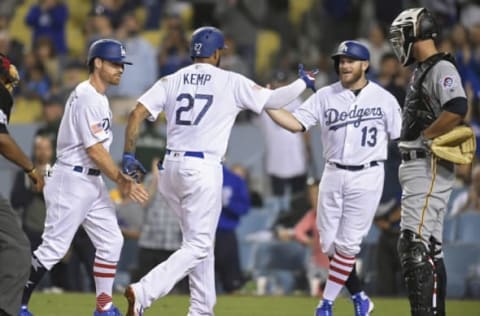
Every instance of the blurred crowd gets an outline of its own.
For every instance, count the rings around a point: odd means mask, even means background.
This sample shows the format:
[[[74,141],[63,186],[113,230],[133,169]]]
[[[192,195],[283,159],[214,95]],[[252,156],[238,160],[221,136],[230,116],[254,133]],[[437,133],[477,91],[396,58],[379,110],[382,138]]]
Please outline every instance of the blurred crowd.
[[[294,77],[298,62],[319,69],[317,87],[323,86],[337,80],[330,55],[339,42],[355,38],[368,46],[371,57],[368,77],[390,91],[402,105],[405,95],[405,86],[412,70],[400,65],[388,42],[388,28],[394,17],[404,8],[418,6],[428,7],[441,22],[440,49],[454,55],[471,105],[467,120],[475,129],[480,140],[480,3],[466,0],[405,0],[401,1],[359,0],[204,0],[184,1],[162,0],[63,0],[1,0],[0,5],[0,52],[9,56],[20,72],[22,82],[15,92],[16,104],[10,123],[37,123],[39,128],[32,143],[35,163],[48,169],[55,159],[56,132],[63,113],[64,104],[74,86],[87,77],[85,58],[87,48],[95,39],[107,37],[122,41],[134,66],[126,68],[120,85],[108,90],[115,122],[121,125],[138,97],[159,78],[190,64],[189,37],[192,30],[203,25],[217,26],[225,33],[227,46],[219,66],[253,77],[258,83],[279,87]],[[255,192],[246,167],[234,166],[226,170],[236,190],[224,189],[224,208],[218,233],[223,244],[217,245],[218,259],[232,258],[237,264],[219,261],[216,266],[221,289],[226,292],[236,292],[246,283],[245,266],[241,261],[243,243],[234,232],[245,214],[259,208],[274,209],[271,224],[265,225],[270,234],[256,237],[287,242],[295,240],[312,249],[310,262],[304,269],[304,288],[310,288],[311,295],[319,295],[329,261],[319,250],[315,226],[315,193],[310,192],[318,183],[310,177],[314,158],[310,150],[308,136],[294,135],[271,126],[272,122],[248,113],[240,116],[237,124],[260,124],[265,136],[266,167],[269,190]],[[155,194],[146,205],[136,205],[113,190],[112,197],[117,204],[119,219],[126,240],[116,284],[118,290],[170,255],[181,244],[180,230],[163,199]],[[380,294],[395,295],[402,291],[401,284],[395,285],[399,268],[385,262],[398,262],[396,253],[390,253],[398,234],[400,187],[392,175],[385,184],[384,196],[375,223],[380,233],[377,237],[379,279],[392,279],[377,286]],[[62,290],[90,290],[93,248],[85,233],[80,230],[68,255],[51,273],[50,288]],[[30,189],[23,173],[19,171],[12,189],[11,200],[13,207],[22,211],[23,224],[34,249],[39,242],[45,214],[43,197]],[[480,166],[476,162],[473,166],[457,166],[457,185],[448,214],[452,218],[466,212],[480,212]],[[150,174],[145,181],[153,194],[158,179],[157,162],[162,158],[165,148],[165,140],[158,123],[147,123],[138,142],[138,158],[149,170]],[[386,167],[393,176],[399,162],[393,147]],[[261,293],[265,292],[264,275],[256,275]],[[187,287],[184,280],[176,289],[182,293]],[[236,197],[231,192],[244,192],[244,196]],[[85,275],[87,281],[77,281],[79,275]]]

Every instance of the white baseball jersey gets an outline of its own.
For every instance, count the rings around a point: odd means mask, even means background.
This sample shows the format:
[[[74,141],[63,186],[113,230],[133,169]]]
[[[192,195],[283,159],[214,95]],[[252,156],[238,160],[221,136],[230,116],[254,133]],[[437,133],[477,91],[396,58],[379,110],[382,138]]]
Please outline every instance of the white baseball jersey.
[[[306,173],[307,169],[306,147],[303,135],[298,133],[292,133],[278,125],[270,118],[266,112],[262,112],[261,118],[262,126],[265,136],[266,158],[265,164],[267,173],[282,178],[288,178],[301,175]],[[283,108],[290,112],[298,108],[302,103],[300,98],[299,97]]]
[[[57,161],[64,164],[72,166],[76,165],[88,168],[97,168],[95,164],[89,157],[86,151],[87,148],[101,142],[108,152],[112,142],[113,136],[111,130],[112,115],[107,97],[103,94],[98,93],[88,80],[79,84],[71,94],[66,104],[64,114],[59,129],[57,141]]]
[[[388,138],[395,139],[400,136],[401,122],[401,109],[394,96],[374,82],[369,82],[360,92],[357,96],[350,90],[343,87],[339,81],[319,90],[313,95],[297,110],[293,114],[307,130],[318,123],[321,128],[321,133],[325,160],[346,165],[361,165],[378,160],[386,160]]]
[[[230,133],[236,117],[241,110],[248,109],[260,113],[273,90],[263,88],[241,74],[223,70],[210,64],[197,63],[184,68],[173,74],[165,77],[156,82],[138,101],[145,106],[151,115],[150,119],[154,121],[162,111],[166,113],[167,125],[167,149],[182,151],[198,151],[221,157],[225,154]]]

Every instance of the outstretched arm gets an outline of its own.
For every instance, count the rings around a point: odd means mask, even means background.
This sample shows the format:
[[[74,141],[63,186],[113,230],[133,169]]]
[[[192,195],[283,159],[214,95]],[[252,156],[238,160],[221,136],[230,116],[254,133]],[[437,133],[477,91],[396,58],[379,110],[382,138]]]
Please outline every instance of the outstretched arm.
[[[288,85],[275,89],[272,93],[270,97],[267,101],[265,105],[265,109],[278,109],[283,107],[290,103],[302,93],[306,88],[311,88],[315,93],[315,77],[319,70],[305,71],[302,64],[300,64],[298,69],[298,73],[300,78],[296,80]]]
[[[297,132],[302,132],[306,130],[304,126],[299,122],[297,118],[296,118],[289,112],[283,109],[276,109],[278,110],[271,109],[267,109],[266,111],[270,117],[275,123],[288,130],[294,133]]]

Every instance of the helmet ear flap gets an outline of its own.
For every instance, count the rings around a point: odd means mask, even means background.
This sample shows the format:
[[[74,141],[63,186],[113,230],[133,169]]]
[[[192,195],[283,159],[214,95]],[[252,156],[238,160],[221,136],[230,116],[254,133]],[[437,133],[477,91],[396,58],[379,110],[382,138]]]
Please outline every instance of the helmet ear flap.
[[[437,28],[437,26],[434,19],[432,15],[428,10],[424,10],[421,14],[421,15],[418,19],[418,31],[417,38],[423,40],[428,39],[432,39],[436,38],[438,33]]]

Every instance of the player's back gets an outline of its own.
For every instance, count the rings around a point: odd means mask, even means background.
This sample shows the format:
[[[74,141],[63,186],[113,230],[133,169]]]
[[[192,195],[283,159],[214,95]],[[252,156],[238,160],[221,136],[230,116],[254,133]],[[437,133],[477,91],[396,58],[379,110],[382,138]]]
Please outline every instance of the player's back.
[[[173,74],[160,79],[156,84],[139,99],[140,103],[144,104],[154,117],[161,111],[165,112],[167,123],[167,149],[182,151],[197,151],[219,156],[224,155],[232,126],[239,111],[248,108],[256,112],[260,112],[269,96],[270,90],[257,86],[254,82],[239,74],[221,69],[212,65],[203,63],[198,63],[184,68]]]

